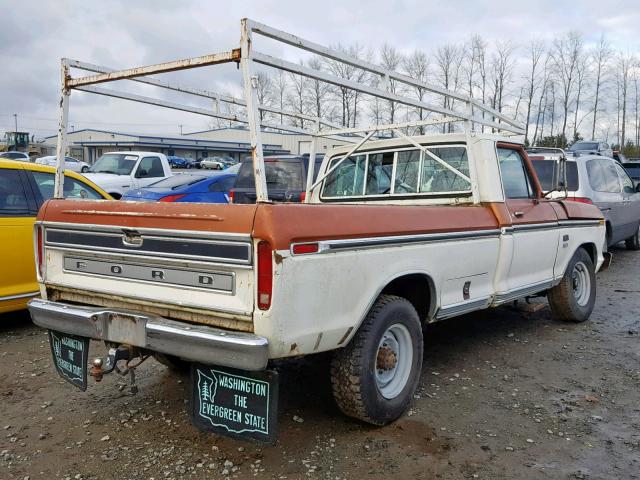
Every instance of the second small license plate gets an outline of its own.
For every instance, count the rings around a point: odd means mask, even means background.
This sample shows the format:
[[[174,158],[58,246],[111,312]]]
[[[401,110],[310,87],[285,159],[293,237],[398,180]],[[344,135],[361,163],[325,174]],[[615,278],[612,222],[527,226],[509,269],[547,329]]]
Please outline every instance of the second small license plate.
[[[50,343],[55,367],[61,377],[82,390],[86,392],[87,384],[88,354],[89,352],[89,338],[70,335],[50,330],[49,335]]]
[[[278,374],[274,371],[250,372],[221,367],[193,364],[191,372],[192,408],[191,414],[194,425],[202,429],[224,435],[270,444],[274,444],[276,440],[278,387]]]

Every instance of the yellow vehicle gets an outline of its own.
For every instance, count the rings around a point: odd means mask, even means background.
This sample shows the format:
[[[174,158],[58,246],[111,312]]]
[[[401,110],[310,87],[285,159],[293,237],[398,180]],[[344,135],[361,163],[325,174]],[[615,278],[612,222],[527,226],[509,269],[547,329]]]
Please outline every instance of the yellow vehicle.
[[[0,313],[12,311],[26,308],[26,303],[32,298],[39,295],[34,262],[33,228],[37,212],[42,203],[53,196],[55,168],[43,165],[0,159]],[[67,198],[112,199],[106,192],[80,174],[65,170],[64,194]]]

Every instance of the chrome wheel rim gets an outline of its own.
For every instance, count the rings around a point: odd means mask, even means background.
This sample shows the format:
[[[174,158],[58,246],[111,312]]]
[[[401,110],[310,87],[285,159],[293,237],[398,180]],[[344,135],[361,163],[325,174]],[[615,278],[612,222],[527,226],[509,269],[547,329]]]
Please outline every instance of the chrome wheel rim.
[[[382,336],[376,354],[375,377],[377,389],[383,397],[389,399],[397,397],[402,391],[406,385],[410,375],[413,358],[413,340],[407,328],[401,324],[394,324],[387,329]]]
[[[578,305],[584,307],[589,303],[590,295],[591,279],[586,265],[582,262],[577,262],[574,267],[572,273],[572,288],[574,297]]]

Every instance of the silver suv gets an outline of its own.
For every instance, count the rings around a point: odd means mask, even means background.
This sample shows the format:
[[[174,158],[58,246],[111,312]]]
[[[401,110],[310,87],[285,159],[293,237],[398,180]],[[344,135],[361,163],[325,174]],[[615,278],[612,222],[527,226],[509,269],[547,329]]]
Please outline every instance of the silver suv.
[[[568,151],[576,156],[587,154],[598,154],[606,157],[613,158],[613,151],[610,145],[603,141],[578,141],[569,147]]]
[[[628,249],[635,250],[640,250],[640,240],[639,236],[640,218],[640,186],[634,188],[634,183],[622,166],[613,159],[597,155],[584,155],[574,158],[569,158],[566,163],[568,199],[586,203],[592,203],[598,206],[606,220],[607,232],[607,246],[612,246],[624,240]],[[553,187],[558,171],[558,161],[542,159],[538,160],[533,157],[532,162],[542,187],[543,191],[550,191]]]

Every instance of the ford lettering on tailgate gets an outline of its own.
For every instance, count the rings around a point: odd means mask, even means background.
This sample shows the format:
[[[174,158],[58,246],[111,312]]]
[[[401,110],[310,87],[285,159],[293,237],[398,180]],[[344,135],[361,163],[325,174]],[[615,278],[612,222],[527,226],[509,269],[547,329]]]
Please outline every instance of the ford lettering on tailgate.
[[[104,276],[116,277],[150,282],[152,283],[196,287],[227,292],[233,292],[234,286],[234,275],[230,272],[218,272],[189,270],[148,265],[137,263],[97,260],[78,257],[64,256],[64,269],[67,271]]]

